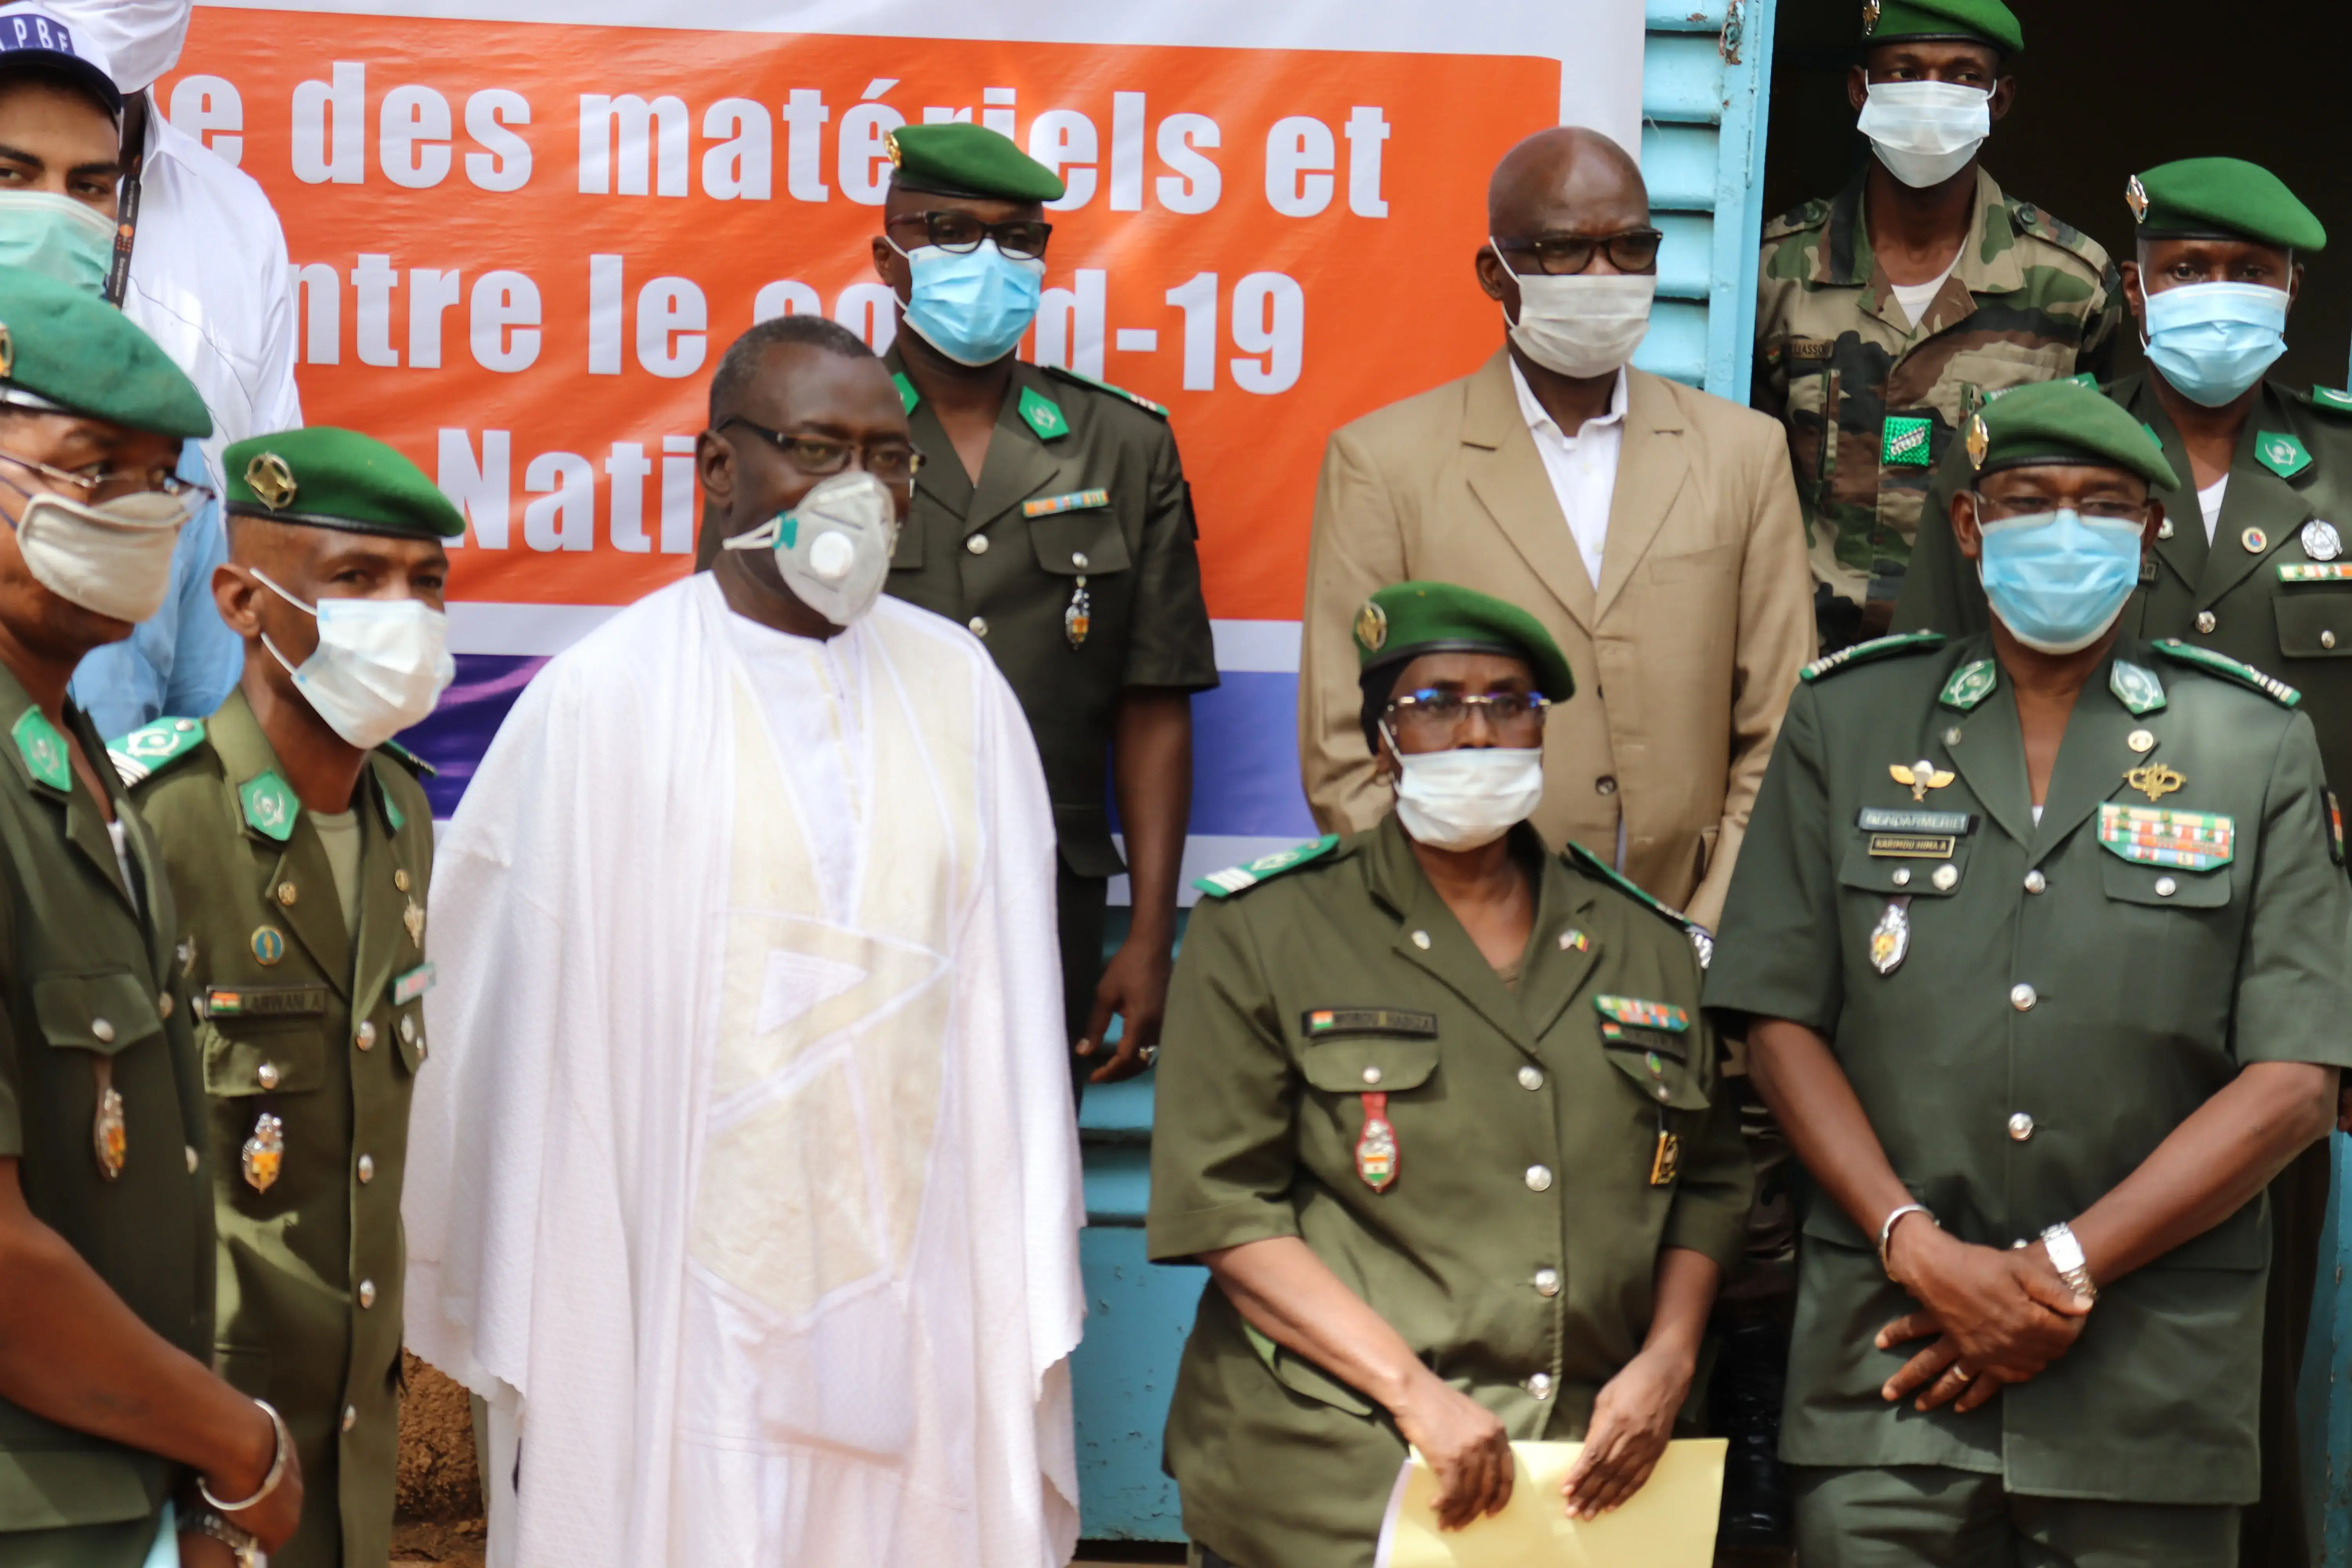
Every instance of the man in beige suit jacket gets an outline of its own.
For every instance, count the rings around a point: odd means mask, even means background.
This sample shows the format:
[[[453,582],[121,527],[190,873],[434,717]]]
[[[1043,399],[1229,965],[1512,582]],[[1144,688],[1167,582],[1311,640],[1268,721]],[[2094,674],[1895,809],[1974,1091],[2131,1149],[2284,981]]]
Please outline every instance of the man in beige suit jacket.
[[[1613,142],[1566,127],[1528,137],[1498,164],[1488,198],[1493,245],[1479,251],[1481,285],[1503,304],[1511,341],[1475,373],[1356,420],[1331,437],[1318,486],[1302,637],[1300,745],[1307,796],[1325,832],[1369,827],[1391,805],[1364,742],[1351,624],[1372,591],[1413,577],[1454,582],[1522,605],[1555,636],[1578,677],[1578,695],[1551,712],[1545,744],[1543,803],[1531,819],[1552,844],[1574,838],[1660,900],[1713,926],[1785,705],[1815,644],[1811,574],[1785,442],[1776,423],[1748,408],[1623,366],[1645,323],[1657,244],[1638,169]]]

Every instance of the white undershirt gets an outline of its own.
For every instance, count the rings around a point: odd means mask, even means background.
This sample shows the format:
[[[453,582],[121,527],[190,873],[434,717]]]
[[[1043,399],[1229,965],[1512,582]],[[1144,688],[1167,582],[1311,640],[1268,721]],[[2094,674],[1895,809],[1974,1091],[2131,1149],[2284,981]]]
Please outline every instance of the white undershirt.
[[[106,826],[125,889],[130,893],[134,907],[139,907],[143,917],[144,912],[139,898],[140,884],[134,870],[132,858],[129,850],[126,827],[120,818],[108,822]]]
[[[735,651],[743,663],[770,732],[779,769],[792,775],[806,821],[802,825],[828,911],[839,919],[856,906],[858,848],[864,839],[867,789],[863,640],[853,628],[823,639],[784,634],[730,612],[726,619]]]
[[[2229,482],[2229,475],[2225,473],[2211,485],[2198,491],[2198,500],[2202,515],[2205,533],[2210,546],[2214,538]]]
[[[1925,283],[1911,285],[1892,285],[1893,293],[1906,319],[1916,327],[1957,266],[1957,254],[1953,264],[1934,279]]]
[[[1515,360],[1510,366],[1518,407],[1529,428],[1557,500],[1593,585],[1600,584],[1609,516],[1621,452],[1623,424],[1628,404],[1628,383],[1625,371],[1620,368],[1606,415],[1587,420],[1576,437],[1568,437],[1533,395]]]

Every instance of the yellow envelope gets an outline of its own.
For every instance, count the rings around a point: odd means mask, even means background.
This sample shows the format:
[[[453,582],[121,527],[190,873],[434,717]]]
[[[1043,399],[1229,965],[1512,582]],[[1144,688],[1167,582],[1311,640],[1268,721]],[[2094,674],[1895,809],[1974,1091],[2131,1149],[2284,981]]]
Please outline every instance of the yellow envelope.
[[[1516,1475],[1513,1494],[1506,1509],[1459,1531],[1440,1531],[1435,1516],[1436,1479],[1416,1451],[1408,1458],[1384,1518],[1375,1568],[1708,1568],[1712,1562],[1727,1447],[1724,1439],[1672,1441],[1643,1489],[1619,1509],[1596,1520],[1570,1521],[1559,1488],[1580,1449],[1580,1443],[1513,1442]]]

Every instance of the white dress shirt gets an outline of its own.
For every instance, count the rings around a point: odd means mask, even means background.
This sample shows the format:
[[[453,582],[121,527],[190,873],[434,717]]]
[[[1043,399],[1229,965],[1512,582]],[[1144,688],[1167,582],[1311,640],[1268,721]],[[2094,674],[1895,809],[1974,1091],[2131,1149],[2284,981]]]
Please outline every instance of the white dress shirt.
[[[1515,359],[1509,368],[1519,409],[1528,425],[1559,503],[1593,585],[1598,588],[1628,405],[1628,380],[1622,367],[1617,374],[1606,415],[1587,420],[1577,436],[1569,437],[1536,398]]]

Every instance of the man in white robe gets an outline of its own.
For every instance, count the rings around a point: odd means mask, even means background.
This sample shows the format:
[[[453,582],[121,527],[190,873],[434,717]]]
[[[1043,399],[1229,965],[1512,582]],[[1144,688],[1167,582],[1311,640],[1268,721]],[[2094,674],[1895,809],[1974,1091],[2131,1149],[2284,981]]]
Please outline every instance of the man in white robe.
[[[911,487],[908,421],[887,374],[855,337],[820,319],[792,317],[754,328],[719,366],[698,462],[708,507],[735,543],[714,571],[650,595],[546,667],[509,715],[442,842],[436,867],[429,1066],[417,1085],[406,1201],[411,1347],[490,1403],[491,1563],[517,1568],[1045,1568],[1069,1561],[1078,1529],[1067,1363],[1083,1316],[1076,1235],[1084,1219],[1055,967],[1054,830],[1040,764],[1019,706],[977,640],[950,621],[874,594]]]

